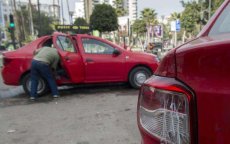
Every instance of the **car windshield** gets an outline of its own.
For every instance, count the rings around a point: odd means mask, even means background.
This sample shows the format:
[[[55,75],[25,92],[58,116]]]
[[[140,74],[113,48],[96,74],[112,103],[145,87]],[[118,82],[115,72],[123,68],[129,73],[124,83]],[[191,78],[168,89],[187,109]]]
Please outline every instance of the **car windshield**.
[[[224,11],[221,14],[218,18],[217,20],[211,29],[209,33],[209,36],[214,36],[224,34],[230,34],[230,4],[228,4]]]

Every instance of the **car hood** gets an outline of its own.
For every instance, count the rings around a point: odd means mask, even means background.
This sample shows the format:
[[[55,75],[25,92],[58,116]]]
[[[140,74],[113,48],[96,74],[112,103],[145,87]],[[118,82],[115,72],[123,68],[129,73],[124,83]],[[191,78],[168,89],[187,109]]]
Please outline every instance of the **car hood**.
[[[135,55],[137,57],[146,57],[144,58],[148,57],[152,57],[150,58],[154,57],[158,57],[155,55],[150,53],[142,52],[137,52],[129,51],[128,52],[132,54],[130,55]]]
[[[126,51],[126,56],[129,56],[130,60],[131,58],[133,62],[134,61],[147,63],[151,62],[149,63],[157,63],[158,65],[159,61],[156,55],[148,53],[142,52],[138,52]]]

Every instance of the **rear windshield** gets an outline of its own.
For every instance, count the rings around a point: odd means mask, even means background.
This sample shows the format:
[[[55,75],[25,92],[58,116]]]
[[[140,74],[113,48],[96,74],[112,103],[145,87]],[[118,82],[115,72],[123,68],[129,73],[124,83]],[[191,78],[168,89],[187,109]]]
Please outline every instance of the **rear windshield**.
[[[227,5],[227,6],[218,18],[217,20],[211,29],[209,33],[209,36],[212,36],[230,33],[230,4]]]

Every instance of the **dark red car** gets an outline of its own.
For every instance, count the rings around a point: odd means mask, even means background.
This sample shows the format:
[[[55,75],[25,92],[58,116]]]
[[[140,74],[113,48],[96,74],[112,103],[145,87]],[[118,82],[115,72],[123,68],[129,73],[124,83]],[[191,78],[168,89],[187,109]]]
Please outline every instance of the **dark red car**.
[[[230,0],[226,0],[220,8],[216,12],[209,22],[195,39],[172,50],[164,57],[154,75],[144,83],[140,91],[138,106],[138,124],[142,137],[142,144],[207,144],[230,144],[230,73]]]
[[[66,35],[62,33],[54,33],[53,36],[46,36],[42,37],[19,49],[15,51],[3,53],[3,63],[2,76],[5,84],[10,85],[23,85],[25,91],[28,93],[30,88],[30,68],[34,50],[39,48],[43,46],[52,46],[58,49],[59,55],[61,56],[61,60],[60,65],[58,69],[59,76],[56,77],[58,85],[79,84],[105,83],[112,82],[129,82],[133,88],[139,88],[147,78],[149,78],[156,69],[158,65],[158,62],[156,56],[144,53],[140,53],[128,51],[110,42],[94,36],[81,34],[77,35]],[[39,96],[43,94],[47,91],[47,84],[45,80],[41,77],[39,81],[38,92]]]

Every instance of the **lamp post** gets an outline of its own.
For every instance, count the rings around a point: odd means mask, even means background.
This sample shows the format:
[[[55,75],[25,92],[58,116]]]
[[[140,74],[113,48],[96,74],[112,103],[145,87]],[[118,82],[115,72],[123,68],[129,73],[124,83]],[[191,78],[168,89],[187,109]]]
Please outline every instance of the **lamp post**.
[[[37,0],[38,10],[38,23],[39,27],[38,32],[38,37],[40,37],[41,25],[40,20],[41,22],[40,9],[40,4],[39,0]]]
[[[61,5],[62,17],[62,22],[64,26],[64,20],[65,22],[64,15],[63,2],[63,0],[61,0]]]
[[[73,16],[74,12],[73,11],[69,11],[70,20],[70,24],[71,24],[75,23],[73,21]]]
[[[211,0],[209,0],[209,8],[208,6],[209,14],[209,20],[211,16]]]
[[[30,28],[32,37],[34,38],[34,29],[33,20],[32,11],[32,7],[31,0],[29,0],[29,9],[30,23]]]

